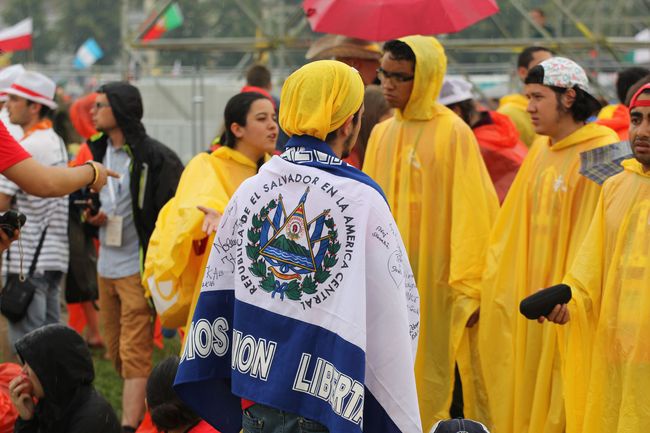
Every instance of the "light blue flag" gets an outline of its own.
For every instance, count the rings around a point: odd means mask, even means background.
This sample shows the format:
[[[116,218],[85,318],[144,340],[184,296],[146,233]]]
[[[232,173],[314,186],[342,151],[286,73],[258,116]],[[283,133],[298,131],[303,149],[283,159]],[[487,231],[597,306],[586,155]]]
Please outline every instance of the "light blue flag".
[[[76,56],[74,60],[73,65],[76,69],[84,69],[92,65],[104,55],[103,51],[94,38],[90,38],[81,45],[77,51]]]

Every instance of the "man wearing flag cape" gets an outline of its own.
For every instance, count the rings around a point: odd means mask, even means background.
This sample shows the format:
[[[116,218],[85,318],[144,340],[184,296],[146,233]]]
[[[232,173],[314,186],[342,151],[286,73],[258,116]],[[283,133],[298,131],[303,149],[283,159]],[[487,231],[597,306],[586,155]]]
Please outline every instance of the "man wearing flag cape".
[[[281,94],[280,126],[290,137],[285,154],[271,158],[255,176],[245,181],[235,193],[225,211],[208,260],[200,296],[187,336],[175,384],[176,393],[194,410],[222,433],[269,431],[279,428],[286,432],[310,431],[353,432],[422,432],[413,368],[419,330],[419,296],[404,247],[381,188],[365,174],[343,162],[357,138],[363,107],[363,84],[357,70],[337,61],[317,61],[303,67],[288,77]]]

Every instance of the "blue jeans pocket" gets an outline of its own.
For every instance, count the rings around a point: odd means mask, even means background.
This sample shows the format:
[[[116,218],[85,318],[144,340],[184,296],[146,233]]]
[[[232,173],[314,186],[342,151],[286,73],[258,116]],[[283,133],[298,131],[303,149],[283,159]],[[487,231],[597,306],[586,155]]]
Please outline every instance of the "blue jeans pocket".
[[[299,420],[299,427],[301,433],[328,433],[329,431],[325,426],[317,422],[301,417]]]
[[[249,410],[244,410],[242,414],[242,421],[243,433],[262,433],[264,424],[263,420],[257,418],[252,415]]]

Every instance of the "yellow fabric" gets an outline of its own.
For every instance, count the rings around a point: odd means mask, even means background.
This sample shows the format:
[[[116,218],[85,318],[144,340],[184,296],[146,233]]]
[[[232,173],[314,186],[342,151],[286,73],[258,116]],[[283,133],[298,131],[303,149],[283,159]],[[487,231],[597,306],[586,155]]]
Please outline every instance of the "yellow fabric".
[[[331,60],[323,60],[306,64],[288,77],[282,88],[279,121],[281,127],[287,135],[308,135],[324,140],[328,133],[337,129],[352,115],[360,109],[364,96],[364,86],[358,71],[342,62]]]
[[[611,104],[604,107],[600,110],[598,114],[597,119],[611,119],[619,106],[619,104]]]
[[[527,319],[518,312],[519,301],[540,289],[558,283],[563,277],[583,239],[597,203],[600,186],[579,174],[581,152],[618,141],[618,137],[611,129],[595,124],[588,124],[552,146],[548,137],[537,138],[520,169],[500,211],[491,235],[483,284],[479,330],[479,352],[488,394],[492,430],[503,433],[560,433],[564,431],[565,421],[556,328],[553,324],[541,324]]]
[[[172,281],[173,291],[179,294],[176,305],[160,315],[163,326],[173,328],[185,325],[190,311],[191,302],[201,283],[205,266],[200,266],[208,254],[197,255],[192,244],[205,238],[205,233],[201,230],[204,214],[195,207],[201,205],[223,212],[232,194],[243,181],[257,172],[257,164],[239,152],[227,147],[221,147],[209,155],[203,152],[192,159],[183,172],[175,195],[162,209],[157,220],[155,229],[151,238],[146,258],[143,282],[148,296],[155,287],[150,287],[149,278],[153,277],[157,282]],[[209,252],[210,240],[207,251]]]
[[[530,148],[537,137],[532,122],[530,115],[527,111],[528,100],[523,94],[512,94],[504,96],[500,100],[497,112],[508,116],[513,122],[520,135],[520,139]]]
[[[404,113],[378,124],[371,132],[363,168],[383,189],[400,230],[419,289],[421,314],[420,333],[415,370],[423,429],[428,432],[436,420],[448,418],[454,380],[454,362],[459,361],[465,393],[465,414],[483,420],[476,414],[480,405],[474,392],[481,389],[475,382],[479,377],[473,376],[469,341],[476,329],[466,332],[465,323],[479,305],[480,282],[489,232],[498,208],[498,199],[471,129],[449,109],[435,102],[445,71],[435,67],[446,63],[432,38],[417,37],[403,39],[416,52],[416,69],[413,93]]]
[[[577,390],[571,395],[575,416],[569,433],[621,433],[645,430],[650,423],[650,405],[647,394],[650,384],[650,314],[650,224],[650,173],[645,173],[637,160],[628,160],[623,163],[625,171],[605,181],[599,202],[586,238],[565,280],[572,287],[573,299],[570,305],[571,320],[567,326],[567,339],[564,382]]]

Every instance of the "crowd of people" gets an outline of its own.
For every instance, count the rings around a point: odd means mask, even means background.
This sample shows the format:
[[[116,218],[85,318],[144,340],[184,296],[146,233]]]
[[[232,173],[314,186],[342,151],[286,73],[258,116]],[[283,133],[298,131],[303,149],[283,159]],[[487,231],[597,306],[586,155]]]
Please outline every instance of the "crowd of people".
[[[256,64],[248,72],[246,85],[226,103],[219,137],[185,166],[169,147],[148,135],[143,124],[143,102],[137,87],[125,82],[107,83],[72,104],[70,116],[83,142],[73,160],[49,118],[56,107],[54,81],[41,73],[14,66],[0,71],[0,98],[6,106],[0,113],[0,211],[15,210],[27,216],[24,226],[0,231],[4,275],[32,291],[20,318],[7,322],[13,360],[21,363],[0,393],[13,404],[4,406],[14,432],[377,432],[622,433],[642,429],[650,420],[650,405],[645,398],[650,366],[646,341],[650,251],[650,71],[639,66],[618,72],[616,104],[603,106],[580,64],[539,45],[521,51],[516,68],[523,92],[504,96],[495,110],[477,96],[469,79],[448,75],[444,46],[434,37],[410,36],[378,44],[337,36],[325,36],[306,53],[310,62],[287,77],[278,99],[273,95],[269,70]],[[122,408],[112,408],[93,386],[94,370],[89,347],[101,346],[123,382]],[[521,300],[559,282],[571,287],[570,302],[548,301],[548,312],[531,321],[518,312]],[[152,366],[155,321],[182,338],[182,353]],[[71,328],[60,323],[61,286],[70,306]]]

